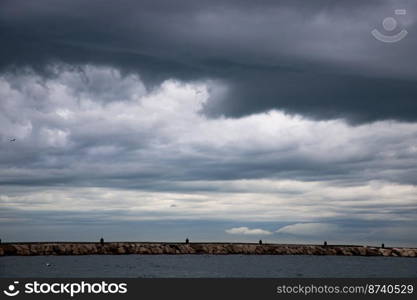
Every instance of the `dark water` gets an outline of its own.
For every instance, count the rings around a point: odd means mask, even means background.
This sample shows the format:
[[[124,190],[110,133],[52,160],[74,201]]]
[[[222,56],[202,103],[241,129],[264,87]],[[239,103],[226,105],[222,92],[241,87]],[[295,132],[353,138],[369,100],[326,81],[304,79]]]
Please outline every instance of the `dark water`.
[[[417,277],[417,259],[413,258],[327,256],[274,256],[264,255],[260,256],[240,255],[211,256],[207,255],[125,255],[121,256],[109,255],[100,256],[43,256],[21,257],[0,257],[0,277],[152,277],[270,277],[382,277]]]

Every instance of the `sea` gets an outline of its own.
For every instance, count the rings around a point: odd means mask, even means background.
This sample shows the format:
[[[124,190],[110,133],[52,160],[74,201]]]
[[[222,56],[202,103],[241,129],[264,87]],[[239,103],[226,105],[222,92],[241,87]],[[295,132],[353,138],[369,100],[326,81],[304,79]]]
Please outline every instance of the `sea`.
[[[91,255],[81,256],[8,256],[0,257],[0,278],[20,277],[49,278],[61,277],[70,278],[82,277],[143,278],[295,278],[305,277],[310,278],[338,278],[355,277],[374,278],[378,277],[417,278],[417,258],[383,257],[338,256],[318,256],[298,255],[294,256],[280,255]]]

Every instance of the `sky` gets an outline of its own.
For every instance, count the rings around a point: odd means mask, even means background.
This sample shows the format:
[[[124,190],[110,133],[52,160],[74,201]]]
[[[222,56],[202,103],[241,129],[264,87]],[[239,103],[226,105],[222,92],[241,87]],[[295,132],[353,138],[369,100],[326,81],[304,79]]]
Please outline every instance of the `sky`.
[[[192,241],[212,241],[294,243],[328,243],[417,246],[417,66],[415,56],[417,48],[417,2],[410,0],[312,1],[290,0],[239,1],[199,0],[148,1],[70,0],[2,0],[0,6],[0,231],[2,241],[92,241],[103,237],[109,241]],[[371,32],[375,29],[389,37],[406,30],[408,34],[399,42],[387,43],[376,39]],[[389,16],[397,22],[393,31],[384,26]]]

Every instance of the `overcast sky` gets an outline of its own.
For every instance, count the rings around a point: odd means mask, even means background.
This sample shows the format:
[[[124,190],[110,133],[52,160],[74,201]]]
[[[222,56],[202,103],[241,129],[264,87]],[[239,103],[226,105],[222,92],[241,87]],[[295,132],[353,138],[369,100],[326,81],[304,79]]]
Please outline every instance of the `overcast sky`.
[[[0,149],[0,237],[5,241],[51,240],[94,240],[104,236],[106,240],[141,240],[180,241],[188,237],[193,241],[256,241],[260,239],[271,242],[340,243],[417,245],[417,22],[417,1],[379,0],[353,1],[245,0],[101,1],[61,0],[1,0],[0,5]],[[373,28],[390,37],[406,29],[409,35],[396,43],[384,43],[371,36]],[[382,20],[394,17],[398,25],[390,32],[383,27]],[[395,9],[405,9],[407,14],[395,15]]]

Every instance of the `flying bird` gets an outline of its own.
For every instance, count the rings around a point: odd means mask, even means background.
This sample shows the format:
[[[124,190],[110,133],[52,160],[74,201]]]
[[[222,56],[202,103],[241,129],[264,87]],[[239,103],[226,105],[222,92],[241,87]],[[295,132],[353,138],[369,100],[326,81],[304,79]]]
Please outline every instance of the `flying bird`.
[[[8,140],[11,142],[15,142],[16,140],[16,138],[13,138]]]

